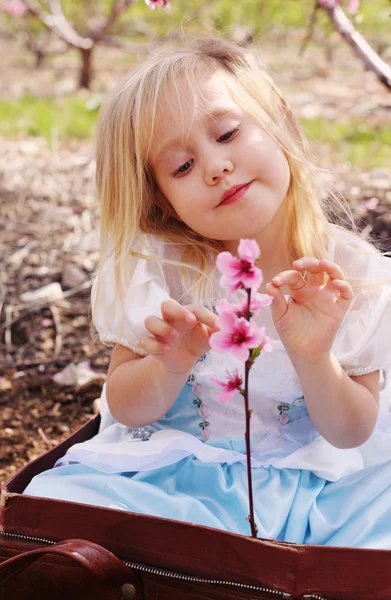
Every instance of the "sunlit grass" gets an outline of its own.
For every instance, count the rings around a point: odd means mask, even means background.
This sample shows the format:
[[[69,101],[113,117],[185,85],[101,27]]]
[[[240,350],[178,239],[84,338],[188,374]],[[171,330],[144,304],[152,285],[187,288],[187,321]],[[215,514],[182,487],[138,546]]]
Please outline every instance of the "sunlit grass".
[[[22,135],[43,137],[50,140],[54,135],[60,139],[84,139],[89,138],[93,135],[97,114],[101,101],[92,96],[88,99],[75,96],[58,98],[43,98],[27,95],[21,98],[10,101],[0,100],[0,133],[8,137]]]
[[[331,148],[333,162],[349,162],[353,165],[360,167],[373,168],[382,166],[390,168],[391,126],[385,125],[375,126],[354,118],[341,121],[335,121],[319,118],[301,120],[302,129],[310,141],[323,143]]]

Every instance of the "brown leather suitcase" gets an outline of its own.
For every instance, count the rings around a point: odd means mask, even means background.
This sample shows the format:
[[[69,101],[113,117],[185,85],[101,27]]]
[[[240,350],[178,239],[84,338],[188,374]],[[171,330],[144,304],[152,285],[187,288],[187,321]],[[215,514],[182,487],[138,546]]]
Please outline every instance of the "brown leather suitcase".
[[[70,502],[23,496],[22,492],[33,476],[51,467],[70,445],[90,438],[98,429],[100,417],[95,417],[63,443],[24,467],[6,483],[2,490],[0,514],[0,598],[14,600],[84,599],[108,600],[133,598],[137,600],[270,600],[391,600],[391,551],[297,545],[252,538],[176,521]]]

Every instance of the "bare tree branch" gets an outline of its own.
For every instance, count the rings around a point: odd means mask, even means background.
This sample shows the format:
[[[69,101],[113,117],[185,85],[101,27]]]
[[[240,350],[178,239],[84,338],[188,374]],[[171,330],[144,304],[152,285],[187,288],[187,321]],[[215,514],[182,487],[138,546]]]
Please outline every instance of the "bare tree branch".
[[[37,0],[22,0],[23,4],[48,28],[56,34],[61,39],[71,46],[81,49],[87,50],[92,48],[95,42],[90,38],[84,38],[77,33],[68,22],[63,14],[59,0],[51,0],[50,3],[51,13],[46,12],[42,7]]]
[[[317,11],[319,8],[317,0],[315,0],[314,6],[310,19],[307,32],[300,49],[299,52],[299,57],[303,54],[306,49],[306,48],[309,43],[313,38],[316,23],[317,17]]]
[[[367,68],[374,72],[380,81],[391,91],[391,67],[385,63],[355,28],[352,23],[345,14],[341,7],[332,3],[320,5],[318,0],[318,7],[324,9],[327,13],[334,27],[351,47],[357,56],[363,61]]]
[[[81,55],[81,68],[79,74],[79,86],[82,88],[90,88],[92,68],[92,56],[95,46],[105,38],[109,29],[122,13],[126,11],[135,0],[112,0],[111,5],[111,9],[105,18],[100,17],[97,23],[89,23],[90,30],[87,36],[83,36],[78,33],[67,20],[63,12],[61,4],[61,0],[48,0],[49,11],[44,10],[41,4],[36,0],[21,0],[28,10],[46,26],[51,31],[70,46],[79,50]],[[91,4],[88,9],[91,15]]]
[[[133,4],[134,0],[125,0],[123,1],[113,0],[111,10],[105,20],[97,27],[90,33],[90,37],[96,42],[100,41],[106,34],[109,29],[113,24],[120,14],[124,12]]]

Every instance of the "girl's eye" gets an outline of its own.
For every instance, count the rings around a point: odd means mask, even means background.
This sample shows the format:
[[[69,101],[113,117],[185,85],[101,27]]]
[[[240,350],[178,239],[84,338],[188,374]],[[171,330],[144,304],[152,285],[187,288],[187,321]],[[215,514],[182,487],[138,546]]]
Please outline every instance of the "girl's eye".
[[[216,141],[220,142],[224,142],[227,141],[232,138],[233,135],[236,134],[239,130],[239,128],[237,128],[224,134]]]
[[[192,165],[194,161],[193,158],[182,165],[177,169],[174,171],[173,175],[174,177],[179,174],[187,172],[188,170]]]

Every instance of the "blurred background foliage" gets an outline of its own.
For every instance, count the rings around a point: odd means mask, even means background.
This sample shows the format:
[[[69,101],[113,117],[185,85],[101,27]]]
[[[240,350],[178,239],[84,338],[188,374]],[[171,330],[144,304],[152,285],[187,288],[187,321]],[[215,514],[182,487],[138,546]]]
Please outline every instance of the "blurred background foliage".
[[[273,65],[273,56],[289,51],[296,61],[300,88],[300,69],[311,62],[313,70],[317,72],[317,61],[320,55],[327,58],[329,73],[340,68],[338,50],[344,43],[338,33],[334,31],[325,11],[319,10],[314,34],[304,53],[300,55],[300,49],[306,36],[315,0],[172,0],[170,13],[158,8],[151,10],[143,0],[138,0],[119,16],[108,32],[106,42],[94,51],[92,67],[94,73],[89,92],[77,89],[77,72],[81,54],[68,47],[54,36],[34,17],[11,15],[3,10],[0,14],[0,29],[3,49],[7,48],[8,69],[14,69],[17,77],[18,68],[38,73],[43,69],[53,71],[52,84],[19,86],[17,94],[5,83],[0,90],[0,135],[13,137],[34,136],[64,140],[81,140],[92,138],[98,111],[106,91],[121,74],[134,63],[144,48],[155,46],[163,40],[179,43],[181,33],[219,35],[264,49],[271,61],[270,68],[279,70],[283,67],[278,60]],[[389,150],[391,142],[391,122],[384,119],[365,121],[354,115],[347,115],[342,112],[333,117],[317,113],[310,116],[300,115],[303,128],[310,138],[326,145],[334,151],[335,159],[369,167],[386,166],[389,162]],[[349,15],[358,30],[385,61],[391,62],[391,0],[362,0],[357,15]],[[63,0],[61,4],[66,17],[80,35],[88,35],[90,27],[99,22],[98,15],[108,15],[113,4],[112,0]],[[72,83],[64,84],[64,79],[71,70]],[[353,60],[353,53],[346,47],[347,61]],[[349,64],[344,64],[343,69],[350,69]],[[39,46],[41,54],[35,50]]]

